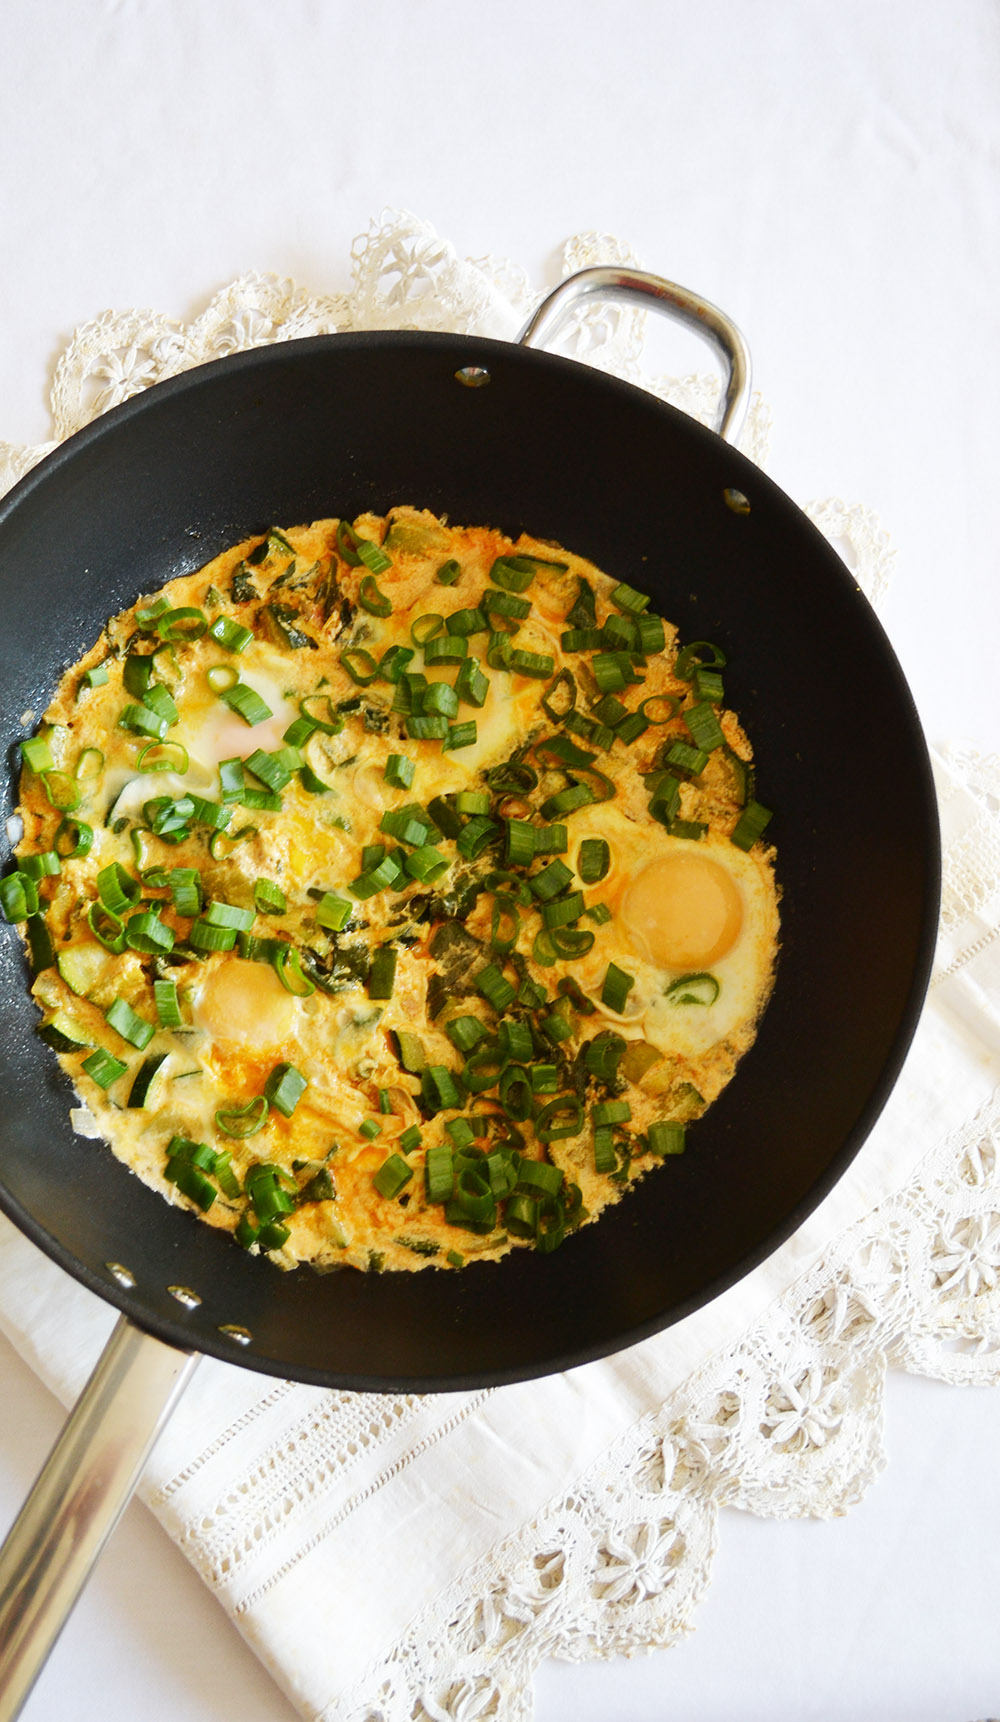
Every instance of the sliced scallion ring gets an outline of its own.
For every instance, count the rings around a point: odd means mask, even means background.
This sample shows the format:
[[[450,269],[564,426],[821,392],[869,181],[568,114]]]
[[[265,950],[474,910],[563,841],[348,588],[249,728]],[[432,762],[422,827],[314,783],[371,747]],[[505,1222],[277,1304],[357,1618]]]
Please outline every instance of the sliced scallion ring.
[[[305,998],[316,992],[314,985],[305,974],[302,969],[298,951],[291,944],[283,944],[275,954],[273,961],[274,970],[286,991],[296,997]]]
[[[49,804],[58,811],[65,813],[72,812],[80,804],[81,794],[74,779],[64,772],[56,770],[42,772],[41,779]]]
[[[715,976],[707,972],[699,972],[681,976],[667,987],[664,995],[672,1005],[693,1005],[710,1006],[718,998],[720,991],[720,984]]]
[[[172,740],[159,742],[151,742],[141,749],[136,761],[137,769],[144,772],[171,771],[182,776],[188,771],[190,765],[188,750],[179,742]]]
[[[117,955],[124,951],[126,942],[124,924],[121,918],[109,910],[101,902],[92,902],[88,910],[87,917],[88,924],[93,935],[104,948]]]
[[[654,694],[641,701],[636,711],[646,719],[647,724],[658,726],[671,722],[680,710],[681,701],[677,696],[670,694]],[[665,715],[655,715],[660,710],[665,711]]]
[[[234,1104],[218,1109],[215,1114],[215,1125],[222,1134],[235,1139],[245,1139],[258,1133],[266,1122],[270,1108],[269,1100],[262,1094],[243,1105]]]
[[[445,630],[445,622],[444,617],[436,613],[426,613],[416,618],[411,626],[410,633],[415,645],[422,648]]]
[[[205,633],[208,626],[207,618],[200,608],[188,606],[165,610],[156,618],[156,631],[162,640],[169,642],[184,642],[197,640]]]
[[[239,674],[236,668],[229,664],[214,664],[206,672],[206,679],[213,692],[220,694],[227,692],[235,688],[239,681]]]
[[[70,859],[86,855],[92,847],[94,838],[93,828],[88,824],[67,814],[61,821],[54,834],[53,847],[62,860]]]
[[[358,602],[369,614],[384,618],[392,614],[393,606],[388,596],[379,589],[374,574],[369,572],[361,579],[358,595]],[[388,559],[384,559],[388,567]]]
[[[104,767],[105,761],[105,756],[101,749],[92,746],[82,749],[77,759],[74,771],[74,776],[78,782],[88,782],[99,778]]]
[[[375,680],[378,674],[378,665],[372,654],[362,648],[354,647],[341,652],[339,661],[353,681],[360,686],[366,686]]]
[[[303,697],[298,701],[300,713],[317,729],[331,735],[340,733],[344,727],[344,716],[335,710],[329,695],[317,692]]]

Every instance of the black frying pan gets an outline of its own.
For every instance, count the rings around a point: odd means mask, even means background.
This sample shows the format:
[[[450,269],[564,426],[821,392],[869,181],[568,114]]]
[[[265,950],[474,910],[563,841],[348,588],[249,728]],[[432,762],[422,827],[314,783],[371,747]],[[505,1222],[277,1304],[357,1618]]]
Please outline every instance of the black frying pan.
[[[105,618],[251,532],[409,502],[466,522],[557,539],[626,582],[644,587],[685,638],[715,639],[728,653],[727,694],[754,741],[760,798],[772,808],[784,918],[777,984],[753,1050],[689,1140],[689,1148],[549,1257],[526,1252],[463,1272],[392,1276],[277,1272],[147,1189],[104,1149],[72,1135],[69,1086],[34,1032],[18,935],[5,927],[0,962],[0,1206],[56,1262],[160,1341],[320,1385],[381,1390],[451,1389],[512,1381],[577,1364],[636,1342],[699,1307],[771,1253],[835,1183],[869,1132],[895,1081],[922,1003],[936,930],[939,867],[936,810],[925,745],[901,670],[868,604],[832,549],[786,496],[720,438],[646,393],[572,361],[509,344],[462,337],[389,332],[311,339],[240,354],[166,382],[109,413],[50,457],[0,505],[0,565],[5,629],[0,650],[0,728],[10,760],[4,816],[16,798],[16,747],[25,710],[43,711],[61,671],[95,639]],[[455,374],[469,365],[486,368],[488,385],[466,387]],[[748,514],[726,503],[733,488],[749,499]]]

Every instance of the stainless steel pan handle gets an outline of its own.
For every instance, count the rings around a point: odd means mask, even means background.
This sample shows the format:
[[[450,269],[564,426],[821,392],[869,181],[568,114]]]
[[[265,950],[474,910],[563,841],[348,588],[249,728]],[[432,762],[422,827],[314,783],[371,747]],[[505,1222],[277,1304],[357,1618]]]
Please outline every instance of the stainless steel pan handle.
[[[751,391],[751,362],[747,343],[738,327],[718,308],[694,292],[652,274],[610,266],[598,266],[579,271],[554,289],[542,302],[518,336],[518,344],[540,348],[558,332],[572,308],[583,299],[593,297],[633,302],[679,321],[707,340],[723,364],[725,382],[715,429],[724,440],[735,445],[746,415]]]
[[[0,1552],[0,1722],[14,1722],[139,1479],[142,1468],[199,1359],[151,1337],[122,1316]]]

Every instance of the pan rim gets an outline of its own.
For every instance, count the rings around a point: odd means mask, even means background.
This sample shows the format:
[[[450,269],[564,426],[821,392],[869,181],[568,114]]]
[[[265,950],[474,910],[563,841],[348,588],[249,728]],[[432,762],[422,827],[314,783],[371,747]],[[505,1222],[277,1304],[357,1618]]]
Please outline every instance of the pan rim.
[[[686,1299],[619,1333],[611,1344],[597,1341],[545,1362],[457,1375],[359,1375],[295,1367],[295,1379],[324,1387],[385,1392],[465,1390],[512,1383],[583,1365],[637,1344],[705,1306],[774,1253],[833,1188],[858,1153],[885,1106],[899,1076],[923,1009],[936,941],[940,890],[940,844],[930,759],[913,698],[881,622],[858,593],[896,679],[895,693],[914,743],[913,765],[920,783],[926,883],[912,975],[890,1052],[863,1110],[839,1150],[765,1239]],[[128,399],[69,437],[27,473],[0,503],[0,530],[15,511],[81,451],[168,398],[209,387],[220,373],[264,369],[293,353],[303,356],[340,350],[429,349],[450,350],[479,360],[492,355],[500,362],[586,374],[595,386],[682,421],[687,433],[731,454],[735,473],[742,470],[794,509],[791,499],[744,456],[720,443],[716,434],[646,390],[566,357],[484,337],[395,330],[354,332],[313,337],[251,349],[184,371]],[[195,1347],[182,1321],[151,1317],[148,1306],[111,1278],[107,1282],[57,1240],[0,1184],[0,1209],[57,1265],[143,1329],[184,1351],[192,1349],[267,1375],[288,1376],[288,1364],[248,1348],[245,1352],[220,1333],[217,1344],[201,1331]],[[840,579],[859,591],[837,554],[800,509],[795,511]]]

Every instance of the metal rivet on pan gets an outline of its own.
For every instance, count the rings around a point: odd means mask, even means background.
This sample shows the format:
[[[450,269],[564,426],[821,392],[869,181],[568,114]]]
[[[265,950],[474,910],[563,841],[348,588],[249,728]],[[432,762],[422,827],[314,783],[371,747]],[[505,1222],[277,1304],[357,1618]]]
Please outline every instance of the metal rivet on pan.
[[[250,1344],[253,1336],[250,1331],[241,1326],[230,1324],[224,1324],[219,1327],[218,1331],[239,1344],[245,1346]]]
[[[179,1285],[171,1285],[166,1289],[178,1302],[186,1308],[191,1309],[198,1307],[202,1301],[201,1297],[195,1292],[187,1287]]]
[[[486,368],[476,365],[466,365],[458,369],[454,374],[457,381],[465,387],[478,388],[489,384],[492,377]]]
[[[723,497],[727,506],[732,512],[742,515],[748,515],[752,509],[749,500],[740,490],[733,488],[726,488],[723,492]]]
[[[126,1267],[119,1263],[110,1261],[103,1264],[115,1280],[124,1287],[131,1289],[135,1287],[137,1283],[135,1276]]]

